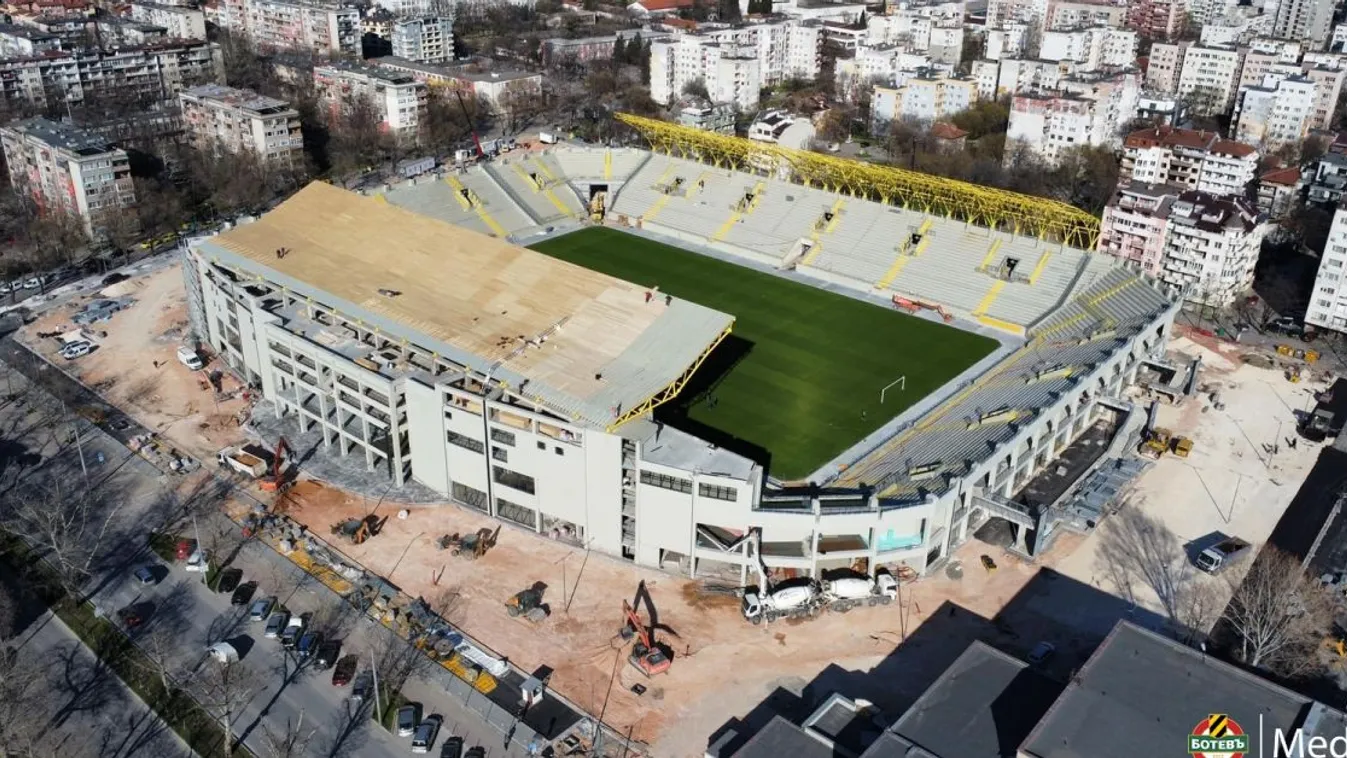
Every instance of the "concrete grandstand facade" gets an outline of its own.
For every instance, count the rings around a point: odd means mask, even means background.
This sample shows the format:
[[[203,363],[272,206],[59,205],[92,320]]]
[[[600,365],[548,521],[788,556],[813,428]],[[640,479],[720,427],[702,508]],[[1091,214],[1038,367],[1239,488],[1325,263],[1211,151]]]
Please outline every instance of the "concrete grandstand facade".
[[[780,177],[731,171],[638,150],[562,146],[375,190],[367,199],[343,192],[287,211],[294,198],[256,224],[196,242],[184,255],[192,322],[197,335],[302,429],[321,428],[325,445],[385,472],[397,483],[412,479],[457,502],[519,525],[648,565],[698,574],[719,571],[748,577],[755,562],[810,574],[858,562],[924,571],[945,556],[988,515],[1007,518],[1028,553],[1054,527],[1046,508],[1031,512],[1011,501],[1032,476],[1050,469],[1057,455],[1098,423],[1116,425],[1127,404],[1120,399],[1143,363],[1161,359],[1177,305],[1154,285],[1101,255],[795,184]],[[403,217],[420,216],[437,238],[462,234],[440,221],[513,242],[581,225],[594,192],[606,192],[607,222],[884,304],[893,295],[939,306],[962,327],[998,333],[1005,346],[990,367],[941,391],[939,408],[920,408],[810,477],[814,484],[775,482],[760,465],[637,413],[651,387],[581,403],[546,372],[510,371],[508,351],[492,356],[435,336],[434,324],[391,317],[389,299],[367,292],[338,294],[326,278],[303,266],[303,254],[275,250],[330,243],[286,236],[339,212],[378,229],[379,249],[398,249]],[[714,345],[723,323],[713,311],[683,323],[702,324],[660,378],[671,386]],[[407,271],[403,280],[384,277],[379,290],[412,290],[420,272]]]

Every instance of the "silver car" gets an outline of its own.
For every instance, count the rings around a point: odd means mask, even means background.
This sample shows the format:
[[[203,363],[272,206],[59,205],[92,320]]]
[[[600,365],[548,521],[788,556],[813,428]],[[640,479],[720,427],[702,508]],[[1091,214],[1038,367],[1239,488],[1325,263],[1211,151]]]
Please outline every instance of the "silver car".
[[[279,637],[286,625],[289,619],[289,614],[284,611],[274,611],[268,619],[265,629],[264,634],[266,638],[274,639]]]
[[[419,720],[420,710],[418,705],[414,704],[410,704],[399,708],[396,714],[396,723],[397,733],[399,737],[408,737],[413,735],[416,730]]]

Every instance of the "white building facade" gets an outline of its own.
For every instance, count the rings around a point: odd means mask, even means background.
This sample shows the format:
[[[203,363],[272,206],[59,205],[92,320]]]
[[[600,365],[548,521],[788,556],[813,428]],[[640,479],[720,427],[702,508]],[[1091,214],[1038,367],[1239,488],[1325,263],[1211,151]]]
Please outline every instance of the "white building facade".
[[[397,57],[421,63],[443,63],[453,60],[454,53],[453,19],[449,17],[433,16],[426,16],[393,22],[391,33],[392,54]]]

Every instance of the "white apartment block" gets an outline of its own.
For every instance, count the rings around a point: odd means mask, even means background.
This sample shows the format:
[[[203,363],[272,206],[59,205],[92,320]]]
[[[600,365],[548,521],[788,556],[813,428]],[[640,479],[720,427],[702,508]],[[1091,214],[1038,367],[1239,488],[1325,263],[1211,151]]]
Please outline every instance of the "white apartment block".
[[[1011,23],[995,29],[988,29],[985,33],[984,57],[989,60],[1003,60],[1009,58],[1020,58],[1024,56],[1026,44],[1029,37],[1029,26],[1019,23]]]
[[[1260,153],[1251,145],[1223,139],[1218,133],[1166,126],[1134,131],[1124,139],[1120,167],[1120,184],[1135,182],[1140,184],[1169,185],[1185,190],[1195,190],[1215,195],[1244,195],[1257,175]]]
[[[990,30],[1002,28],[1009,24],[1037,24],[1041,26],[1048,17],[1053,4],[1048,0],[988,0],[986,11],[986,29]]]
[[[48,51],[58,51],[63,47],[62,37],[30,27],[11,24],[0,24],[0,58],[37,56]]]
[[[1347,23],[1334,25],[1328,49],[1331,52],[1347,52]]]
[[[359,9],[331,0],[221,0],[220,21],[222,27],[248,36],[255,44],[265,49],[292,49],[309,51],[325,55],[355,55],[361,51],[361,25]]]
[[[878,46],[861,46],[851,58],[838,58],[835,67],[835,82],[838,96],[847,102],[854,102],[862,92],[869,92],[872,85],[897,86],[905,74],[912,74],[924,70],[939,70],[944,67],[934,65],[929,55],[904,52],[895,45]]]
[[[385,10],[400,18],[411,18],[437,15],[432,0],[375,0],[374,6]],[[447,6],[452,9],[456,4],[437,3],[440,7]]]
[[[89,50],[45,53],[41,56],[0,60],[0,100],[7,106],[29,105],[41,108],[57,103],[81,104],[86,97],[111,99],[149,104],[174,102],[183,89],[200,84],[222,81],[224,74],[220,48],[216,43],[183,40],[105,50]]]
[[[1336,4],[1333,0],[1279,0],[1272,25],[1272,35],[1276,38],[1305,41],[1314,49],[1323,49],[1330,39],[1333,16]]]
[[[427,86],[410,75],[374,66],[340,61],[336,61],[326,65],[316,66],[313,71],[314,82],[320,104],[325,105],[333,115],[338,115],[363,100],[371,104],[380,118],[382,129],[399,134],[413,134],[422,126],[427,108]]]
[[[163,27],[166,31],[166,36],[170,38],[206,40],[205,14],[199,9],[181,6],[137,2],[130,5],[130,17],[136,21]]]
[[[1347,284],[1344,280],[1347,275],[1347,209],[1339,207],[1335,212],[1321,260],[1305,317],[1305,324],[1347,333]]]
[[[788,22],[755,25],[695,34],[683,34],[651,42],[651,94],[655,102],[666,105],[680,97],[685,86],[694,81],[702,80],[715,102],[733,102],[743,111],[757,108],[761,88],[792,78],[813,79],[818,76],[822,41],[822,26]]]
[[[935,63],[953,66],[960,64],[964,35],[961,18],[949,18],[922,13],[926,8],[896,10],[892,16],[870,16],[867,26],[866,46],[891,46],[904,52],[927,53]]]
[[[290,167],[301,165],[303,144],[299,113],[286,102],[249,91],[211,83],[186,90],[179,96],[184,127],[200,150],[221,153],[251,152],[264,162]]]
[[[1316,105],[1316,84],[1303,76],[1287,76],[1268,73],[1262,86],[1246,88],[1242,93],[1237,112],[1236,140],[1260,146],[1270,152],[1282,145],[1302,142],[1307,136],[1314,122]]]
[[[902,85],[896,88],[876,87],[873,92],[871,102],[872,130],[876,133],[885,133],[888,124],[908,119],[929,122],[946,120],[976,103],[978,96],[976,82],[970,79],[957,79],[919,76],[906,79]]]
[[[392,56],[421,63],[443,63],[453,60],[454,54],[453,18],[434,16],[398,20],[393,24],[391,32]]]
[[[1046,20],[1043,26],[1044,31],[1065,30],[1094,27],[1117,28],[1123,27],[1127,13],[1127,4],[1115,2],[1093,2],[1088,0],[1072,1],[1059,0],[1049,4],[1046,13]]]
[[[35,202],[42,213],[65,213],[82,220],[86,234],[95,236],[135,206],[135,193],[126,152],[113,146],[101,137],[84,130],[38,118],[13,123],[0,129],[0,141],[12,186]]]
[[[1219,198],[1203,193],[1190,191],[1180,193],[1170,207],[1166,224],[1163,260],[1159,280],[1183,293],[1186,300],[1219,307],[1229,306],[1252,287],[1255,270],[1263,240],[1273,226],[1249,199],[1229,197]]]
[[[1139,181],[1121,183],[1102,213],[1098,251],[1123,260],[1151,277],[1159,278],[1164,264],[1166,226],[1170,207],[1176,198],[1176,190],[1171,187]]]
[[[997,66],[994,95],[995,98],[1035,91],[1054,91],[1058,89],[1062,81],[1075,71],[1075,65],[1069,62],[1059,62],[1043,60],[1006,59],[999,62]],[[980,79],[979,83],[980,91],[984,85]],[[984,68],[984,76],[990,75],[988,71]]]
[[[1240,45],[1250,43],[1256,38],[1270,36],[1272,28],[1272,16],[1244,12],[1254,9],[1235,7],[1222,16],[1202,24],[1198,43],[1204,46]]]
[[[1039,59],[1050,61],[1070,61],[1078,64],[1077,70],[1086,72],[1104,69],[1116,69],[1135,65],[1139,39],[1133,30],[1102,28],[1097,28],[1042,32]]]
[[[509,96],[531,99],[542,97],[542,74],[519,69],[510,69],[497,65],[489,70],[481,70],[475,65],[450,66],[417,63],[392,56],[387,56],[366,61],[381,68],[407,75],[431,88],[446,87],[471,91],[479,98],[489,104],[493,111],[500,114],[517,105]]]
[[[1191,46],[1183,54],[1182,68],[1175,91],[1178,95],[1190,98],[1195,112],[1202,115],[1227,113],[1235,103],[1243,60],[1242,51],[1230,48]]]
[[[1177,93],[1179,81],[1183,66],[1184,56],[1191,42],[1166,43],[1156,42],[1151,47],[1145,82],[1148,90],[1172,94]]]
[[[1006,162],[1012,164],[1018,150],[1028,150],[1040,156],[1049,163],[1056,163],[1064,151],[1072,147],[1117,145],[1119,141],[1118,128],[1134,114],[1140,91],[1138,75],[1130,71],[1106,76],[1095,74],[1075,76],[1061,80],[1055,93],[1027,93],[1015,95],[1012,99],[1007,135]]]

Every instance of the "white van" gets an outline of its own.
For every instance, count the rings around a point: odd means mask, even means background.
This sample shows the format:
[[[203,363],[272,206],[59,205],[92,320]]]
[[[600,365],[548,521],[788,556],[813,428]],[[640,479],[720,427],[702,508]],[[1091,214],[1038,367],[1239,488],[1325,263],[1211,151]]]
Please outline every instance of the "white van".
[[[203,368],[204,362],[193,348],[185,346],[178,348],[176,355],[179,361],[188,368],[194,371]]]

